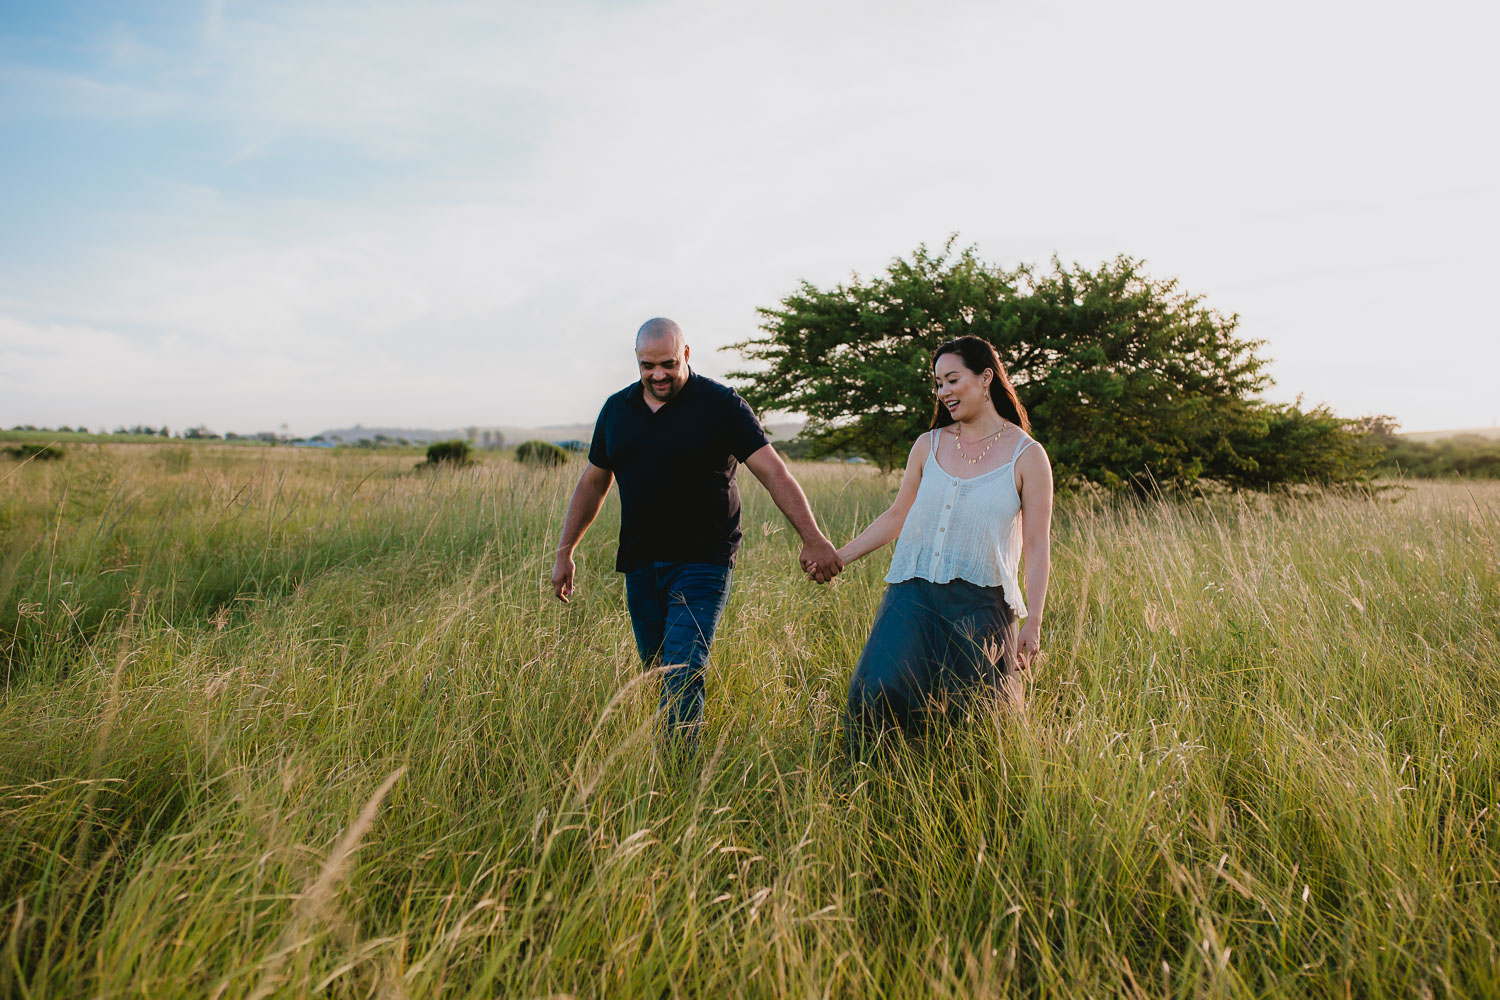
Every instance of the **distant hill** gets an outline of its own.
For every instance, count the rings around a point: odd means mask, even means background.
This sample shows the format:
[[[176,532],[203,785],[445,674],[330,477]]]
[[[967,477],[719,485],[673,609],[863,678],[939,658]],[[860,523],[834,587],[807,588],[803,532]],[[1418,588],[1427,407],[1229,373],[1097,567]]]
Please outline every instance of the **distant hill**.
[[[1478,436],[1483,438],[1500,440],[1500,426],[1456,430],[1426,431],[1397,434],[1399,438],[1418,443],[1429,443],[1464,436]]]
[[[476,439],[486,431],[503,433],[505,442],[512,444],[534,437],[540,436],[538,431],[532,429],[490,425],[473,425],[469,427],[439,429],[384,426],[366,426],[357,423],[351,427],[322,430],[317,436],[329,439],[337,438],[347,443],[353,443],[361,439],[375,439],[378,434],[393,439],[403,438],[412,442],[425,443],[456,438],[467,439],[472,434]]]
[[[560,425],[547,425],[531,428],[500,425],[473,425],[469,427],[444,429],[365,426],[357,424],[352,427],[320,431],[319,436],[328,439],[337,438],[351,444],[363,438],[373,440],[379,435],[421,443],[460,438],[479,437],[486,431],[502,433],[506,445],[514,445],[526,440],[539,439],[549,441],[591,441],[594,426],[592,422]],[[784,422],[767,425],[766,430],[771,441],[787,441],[802,431],[803,424],[799,422]]]

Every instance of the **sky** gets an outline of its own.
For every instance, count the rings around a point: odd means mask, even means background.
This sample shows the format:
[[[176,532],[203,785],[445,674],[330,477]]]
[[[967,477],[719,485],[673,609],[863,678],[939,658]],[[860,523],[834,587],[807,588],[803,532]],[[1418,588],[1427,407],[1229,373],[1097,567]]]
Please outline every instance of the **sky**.
[[[1009,2],[682,2],[366,0],[95,2],[0,0],[0,425],[146,425],[310,434],[333,426],[538,426],[592,421],[604,396],[634,379],[633,332],[645,318],[665,314],[685,327],[697,371],[720,378],[741,360],[727,345],[757,335],[757,307],[773,306],[803,279],[825,287],[957,234],[989,263],[1101,262],[1125,253],[1240,320],[1239,334],[1264,341],[1276,400],[1328,405],[1340,415],[1391,414],[1409,431],[1490,426],[1500,419],[1500,321],[1492,304],[1500,271],[1500,130],[1495,129],[1500,4],[1472,2]]]

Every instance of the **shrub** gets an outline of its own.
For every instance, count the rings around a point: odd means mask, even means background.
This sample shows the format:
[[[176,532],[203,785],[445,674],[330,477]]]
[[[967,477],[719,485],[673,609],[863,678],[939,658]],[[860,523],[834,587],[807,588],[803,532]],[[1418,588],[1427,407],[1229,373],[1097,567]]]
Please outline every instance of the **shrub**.
[[[1500,441],[1475,434],[1462,434],[1431,442],[1419,442],[1393,436],[1387,442],[1381,466],[1386,473],[1429,478],[1500,479]]]
[[[1279,486],[1310,485],[1353,487],[1369,483],[1384,452],[1377,427],[1366,421],[1340,418],[1323,406],[1302,410],[1299,404],[1261,404],[1247,408],[1252,418],[1227,436],[1230,447],[1222,449],[1204,469],[1208,476],[1233,487],[1261,490]]]
[[[55,445],[19,444],[6,449],[7,453],[14,458],[24,460],[50,460],[63,458],[63,450]]]
[[[567,452],[562,448],[552,443],[540,440],[529,440],[518,445],[515,452],[516,459],[522,463],[553,467],[563,464],[567,459]]]
[[[451,439],[431,443],[428,447],[426,453],[426,464],[432,466],[446,463],[451,465],[460,466],[468,464],[470,460],[470,447],[467,441],[460,439]]]

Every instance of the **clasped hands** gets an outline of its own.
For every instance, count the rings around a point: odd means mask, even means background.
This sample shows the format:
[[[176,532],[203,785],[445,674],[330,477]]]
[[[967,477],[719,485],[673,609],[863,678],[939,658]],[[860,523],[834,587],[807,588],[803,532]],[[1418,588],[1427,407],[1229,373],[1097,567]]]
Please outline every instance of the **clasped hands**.
[[[804,543],[799,558],[801,567],[811,580],[820,584],[828,583],[843,570],[844,563],[837,550],[827,538],[821,536],[815,540]]]

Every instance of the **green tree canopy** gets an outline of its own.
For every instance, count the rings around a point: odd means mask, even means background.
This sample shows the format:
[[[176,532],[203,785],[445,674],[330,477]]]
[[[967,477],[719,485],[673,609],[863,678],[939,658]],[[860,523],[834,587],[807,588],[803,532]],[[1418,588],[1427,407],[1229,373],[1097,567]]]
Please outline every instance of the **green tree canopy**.
[[[805,281],[775,308],[760,309],[764,336],[734,345],[757,367],[732,374],[753,407],[806,414],[806,436],[819,454],[848,449],[866,453],[886,469],[901,465],[914,438],[930,426],[934,403],[930,352],[947,339],[972,333],[995,344],[1062,482],[1082,480],[1137,489],[1182,484],[1208,475],[1234,485],[1261,485],[1266,476],[1296,478],[1297,464],[1274,460],[1259,444],[1272,430],[1289,431],[1287,411],[1269,409],[1253,397],[1268,384],[1259,342],[1237,336],[1238,316],[1221,314],[1171,280],[1148,277],[1141,261],[1122,256],[1091,269],[1054,260],[1047,272],[1025,265],[1009,270],[984,264],[972,247],[956,251],[953,237],[936,253],[921,245],[908,259],[894,259],[884,274],[850,280],[823,290]],[[1295,421],[1298,433],[1346,433],[1345,423],[1324,413],[1315,421]]]

